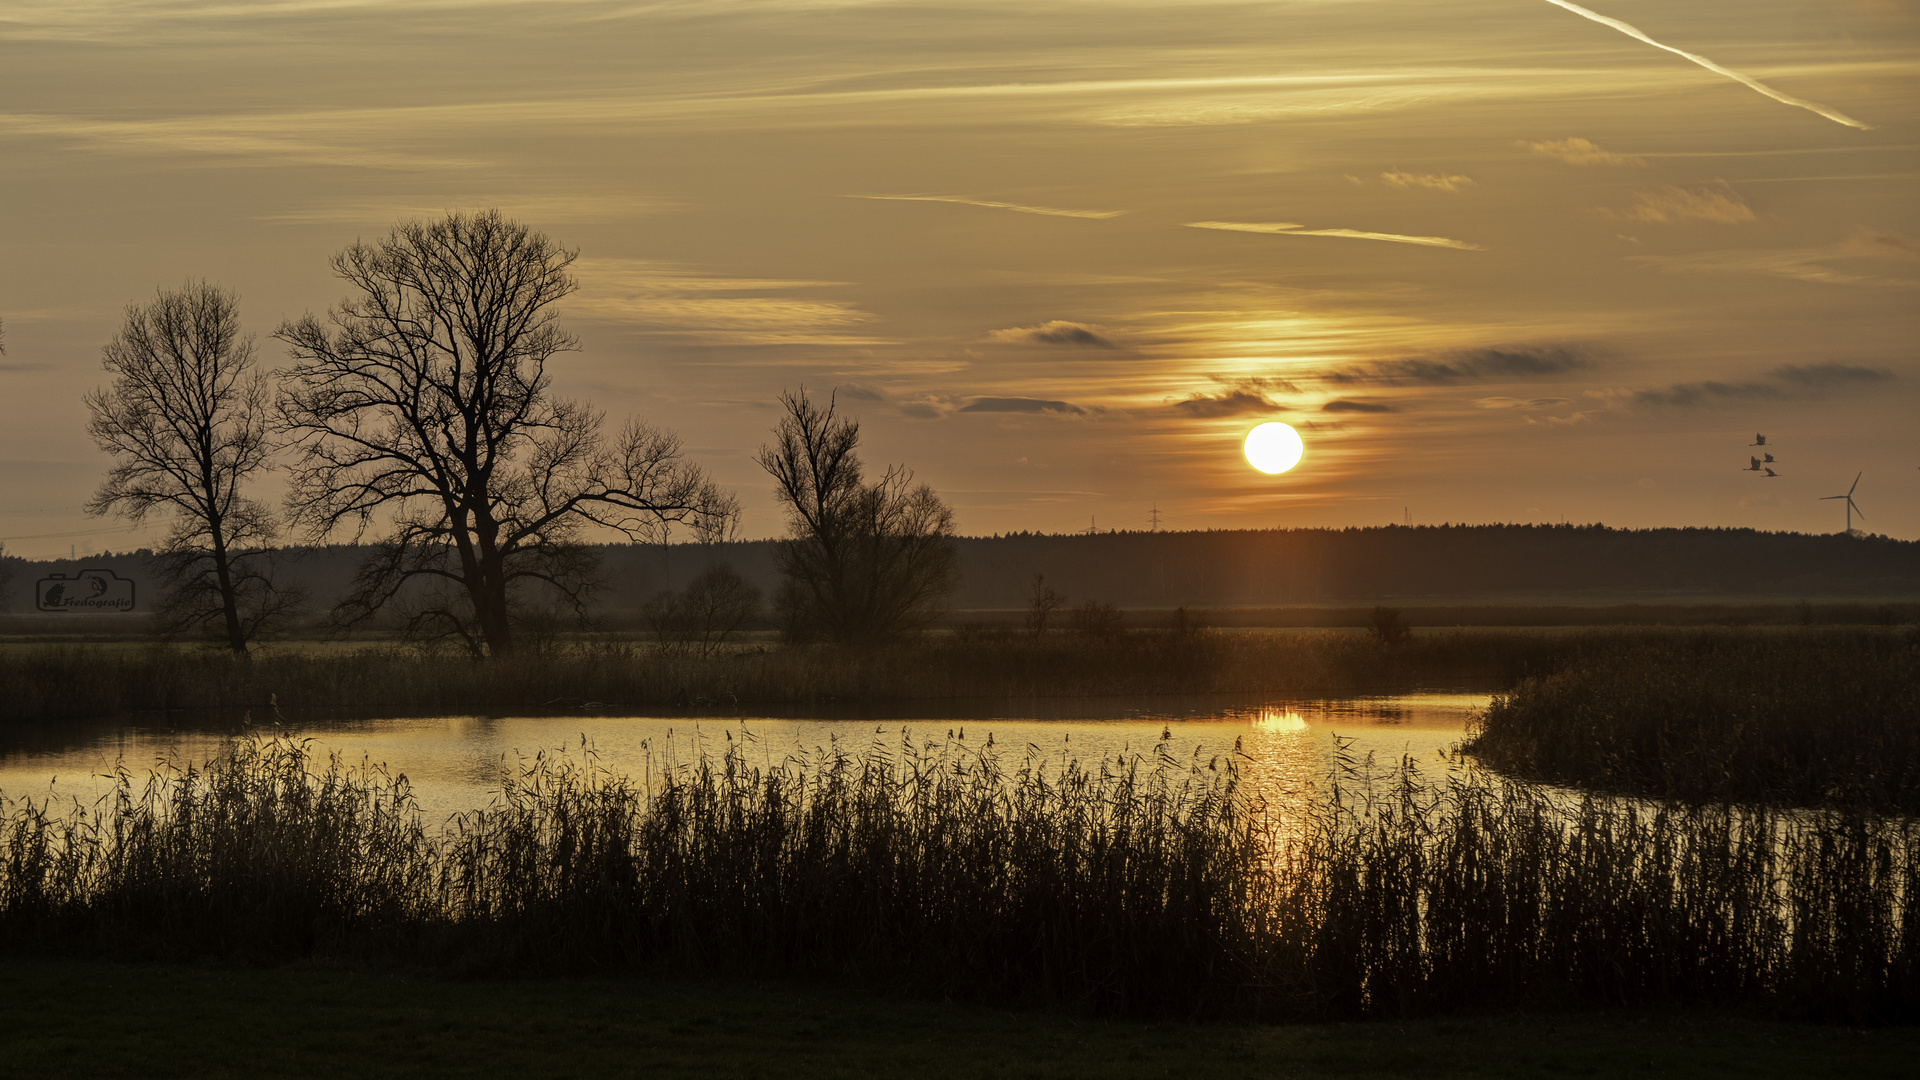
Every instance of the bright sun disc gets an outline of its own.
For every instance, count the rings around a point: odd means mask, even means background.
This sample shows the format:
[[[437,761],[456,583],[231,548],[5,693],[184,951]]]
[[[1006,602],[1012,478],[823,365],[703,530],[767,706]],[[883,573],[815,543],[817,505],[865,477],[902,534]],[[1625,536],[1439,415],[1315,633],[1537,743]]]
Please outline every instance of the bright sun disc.
[[[1295,429],[1283,422],[1269,422],[1258,425],[1249,432],[1244,442],[1244,452],[1247,459],[1256,469],[1268,474],[1279,474],[1292,469],[1302,458],[1304,449],[1302,439]]]

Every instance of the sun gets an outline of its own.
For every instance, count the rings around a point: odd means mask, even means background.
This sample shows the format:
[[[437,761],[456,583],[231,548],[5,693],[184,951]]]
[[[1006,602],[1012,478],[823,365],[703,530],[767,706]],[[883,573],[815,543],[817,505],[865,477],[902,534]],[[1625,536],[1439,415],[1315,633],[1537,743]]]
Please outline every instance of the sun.
[[[1281,422],[1268,422],[1256,426],[1247,434],[1244,445],[1244,453],[1249,463],[1262,472],[1269,474],[1283,473],[1295,467],[1302,458],[1304,450],[1303,442],[1297,431],[1289,425]]]

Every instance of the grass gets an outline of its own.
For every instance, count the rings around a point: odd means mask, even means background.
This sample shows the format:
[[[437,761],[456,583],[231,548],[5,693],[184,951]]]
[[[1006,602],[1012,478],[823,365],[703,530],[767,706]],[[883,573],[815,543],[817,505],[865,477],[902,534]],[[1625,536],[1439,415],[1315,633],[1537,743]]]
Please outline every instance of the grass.
[[[305,966],[255,967],[0,959],[0,1075],[11,1077],[527,1077],[644,1075],[673,1078],[918,1076],[934,1080],[949,1077],[1333,1077],[1357,1079],[1417,1074],[1433,1078],[1662,1076],[1757,1080],[1825,1075],[1895,1078],[1909,1075],[1920,1037],[1913,1029],[1854,1030],[1695,1013],[1599,1012],[1380,1023],[1283,1026],[1123,1022],[866,994],[785,983],[627,977],[462,980]]]
[[[1806,635],[1700,633],[1677,635],[1658,644],[1623,639],[1585,652],[1558,671],[1531,677],[1492,701],[1470,751],[1505,772],[1535,779],[1666,798],[1755,802],[1805,806],[1847,804],[1882,812],[1920,814],[1920,632],[1859,630]]]
[[[301,742],[243,739],[226,759],[152,778],[124,777],[118,796],[91,810],[16,804],[0,838],[0,946],[11,952],[409,965],[435,971],[533,974],[659,971],[807,980],[938,998],[1037,1005],[1108,1017],[1282,1020],[1436,1016],[1468,1009],[1696,1006],[1853,1022],[1906,1022],[1920,1010],[1920,823],[1835,811],[1790,815],[1718,805],[1661,806],[1597,797],[1574,801],[1470,771],[1429,780],[1406,764],[1371,774],[1364,762],[1300,807],[1252,806],[1240,793],[1234,760],[1175,762],[1166,753],[1095,763],[1003,761],[950,740],[759,764],[743,745],[632,778],[539,758],[496,804],[429,835],[411,809],[404,779],[309,762]]]

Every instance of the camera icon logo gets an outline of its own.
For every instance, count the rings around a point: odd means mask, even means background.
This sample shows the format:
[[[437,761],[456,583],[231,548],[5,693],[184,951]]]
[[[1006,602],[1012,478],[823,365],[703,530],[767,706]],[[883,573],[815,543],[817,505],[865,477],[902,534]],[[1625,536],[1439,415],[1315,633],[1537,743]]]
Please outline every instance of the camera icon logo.
[[[36,608],[44,612],[85,612],[90,613],[131,612],[135,605],[135,584],[132,580],[119,578],[112,570],[86,569],[73,576],[54,574],[36,582]]]

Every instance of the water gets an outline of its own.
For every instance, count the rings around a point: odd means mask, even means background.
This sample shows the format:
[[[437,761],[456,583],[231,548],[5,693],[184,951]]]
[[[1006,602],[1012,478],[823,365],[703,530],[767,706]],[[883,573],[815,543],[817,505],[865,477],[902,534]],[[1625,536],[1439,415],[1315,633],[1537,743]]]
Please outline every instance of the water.
[[[299,724],[298,735],[312,738],[317,757],[337,752],[348,765],[379,765],[410,780],[422,810],[432,819],[486,806],[497,796],[503,780],[540,752],[578,758],[590,746],[602,768],[639,776],[650,762],[685,761],[743,739],[753,762],[777,763],[788,756],[837,747],[850,751],[954,738],[977,750],[991,743],[1005,763],[1035,755],[1054,763],[1151,754],[1163,738],[1176,761],[1224,765],[1239,743],[1242,776],[1260,793],[1279,803],[1290,801],[1333,772],[1339,755],[1391,764],[1405,754],[1429,763],[1461,740],[1469,719],[1489,703],[1486,693],[1427,692],[1386,696],[1223,703],[1222,699],[1106,699],[1015,703],[999,707],[963,706],[941,715],[735,716],[469,716],[309,719]],[[114,769],[124,767],[140,778],[162,761],[198,764],[221,752],[232,725],[206,720],[169,729],[128,722],[60,732],[0,735],[0,799],[91,803],[110,791]]]

